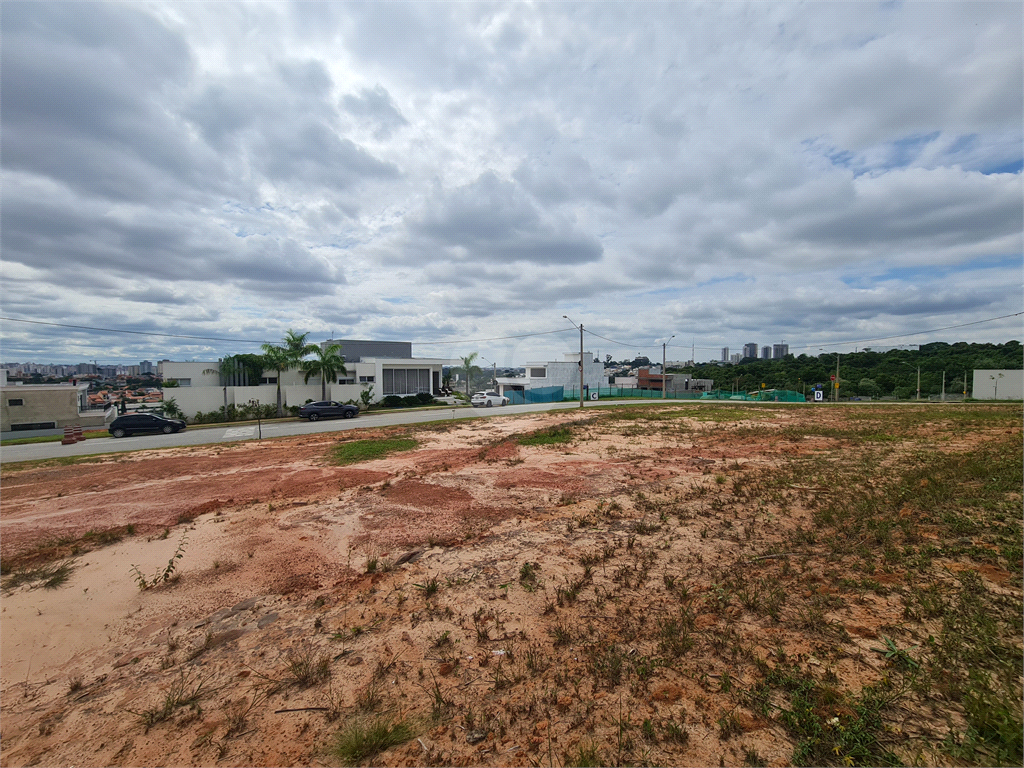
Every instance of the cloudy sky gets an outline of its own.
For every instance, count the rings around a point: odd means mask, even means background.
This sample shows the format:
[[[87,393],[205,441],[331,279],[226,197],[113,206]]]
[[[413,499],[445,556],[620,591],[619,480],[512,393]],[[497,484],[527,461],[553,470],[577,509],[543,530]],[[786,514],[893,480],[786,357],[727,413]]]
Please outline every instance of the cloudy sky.
[[[327,338],[412,340],[416,356],[454,357],[476,351],[500,366],[546,359],[578,348],[579,335],[562,315],[585,325],[588,349],[619,359],[639,354],[661,357],[661,342],[673,334],[668,359],[717,359],[719,347],[788,342],[794,352],[958,340],[1002,342],[1022,336],[1022,316],[947,331],[923,332],[1023,311],[1022,250],[1022,7],[1020,3],[335,3],[8,3],[2,13],[2,316],[22,320],[224,340],[138,335],[2,321],[2,360],[51,362],[213,359],[280,339],[288,328]]]

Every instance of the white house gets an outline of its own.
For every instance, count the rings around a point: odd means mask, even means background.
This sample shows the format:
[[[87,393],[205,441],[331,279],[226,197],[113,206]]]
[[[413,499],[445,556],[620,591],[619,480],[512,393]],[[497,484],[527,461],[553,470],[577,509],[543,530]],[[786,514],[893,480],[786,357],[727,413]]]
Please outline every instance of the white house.
[[[525,364],[526,377],[498,377],[499,394],[505,395],[509,392],[522,392],[526,390],[560,386],[568,390],[578,390],[580,382],[579,353],[565,354],[563,361],[535,362]],[[592,390],[607,385],[603,364],[595,360],[593,353],[584,351],[583,356],[584,385]]]
[[[441,387],[442,367],[456,362],[448,359],[411,357],[411,342],[358,342],[363,345],[380,344],[377,349],[386,353],[409,351],[406,357],[366,356],[358,353],[368,350],[351,343],[356,360],[352,360],[346,352],[347,341],[332,340],[324,344],[339,343],[346,361],[346,372],[327,384],[327,399],[339,401],[359,401],[363,392],[372,389],[371,402],[377,402],[387,395],[407,396],[422,393],[437,393]],[[188,418],[198,413],[220,409],[226,404],[244,405],[253,399],[261,404],[277,404],[277,372],[272,369],[265,370],[259,383],[250,382],[248,386],[223,386],[218,372],[220,361],[190,362],[163,361],[162,366],[164,381],[175,380],[178,387],[164,390],[164,398],[174,398],[176,404]],[[323,394],[319,376],[312,376],[307,384],[303,381],[305,373],[294,368],[281,374],[282,405],[287,407],[320,400]],[[389,344],[399,346],[392,349],[382,347]]]

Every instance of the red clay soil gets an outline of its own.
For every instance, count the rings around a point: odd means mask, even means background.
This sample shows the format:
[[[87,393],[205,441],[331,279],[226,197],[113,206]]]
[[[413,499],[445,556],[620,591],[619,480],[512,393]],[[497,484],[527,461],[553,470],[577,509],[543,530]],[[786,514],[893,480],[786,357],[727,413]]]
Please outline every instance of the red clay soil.
[[[761,673],[755,659],[779,665],[784,657],[855,692],[889,673],[877,638],[906,623],[903,604],[885,589],[891,574],[875,571],[876,591],[836,586],[853,575],[811,543],[797,559],[782,549],[810,518],[800,499],[816,492],[809,483],[751,503],[741,488],[794,456],[818,456],[842,443],[835,437],[782,438],[785,430],[837,427],[842,417],[826,409],[702,409],[693,405],[667,409],[665,420],[570,414],[499,418],[410,429],[420,448],[355,466],[333,466],[327,457],[337,438],[310,436],[90,459],[71,466],[3,467],[0,546],[5,572],[55,556],[70,558],[71,578],[56,589],[14,586],[3,594],[1,765],[334,765],[343,759],[330,751],[340,730],[381,717],[411,723],[416,737],[358,762],[393,765],[529,765],[582,762],[591,749],[600,763],[686,765],[790,764],[796,742],[780,720],[743,703]],[[963,723],[958,714],[900,722],[909,752]],[[519,446],[515,435],[559,424],[576,425],[572,444]],[[789,595],[773,617],[736,596],[765,587],[769,578]],[[989,587],[1019,595],[1019,577],[993,562],[978,571]],[[694,609],[691,646],[663,627]],[[100,547],[96,533],[112,529],[122,538]],[[160,585],[140,591],[137,576]]]

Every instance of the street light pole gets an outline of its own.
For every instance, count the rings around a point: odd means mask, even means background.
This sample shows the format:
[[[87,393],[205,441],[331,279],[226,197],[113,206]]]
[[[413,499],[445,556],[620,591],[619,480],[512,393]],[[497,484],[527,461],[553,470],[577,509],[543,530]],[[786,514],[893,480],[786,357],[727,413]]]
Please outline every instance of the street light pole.
[[[671,341],[674,337],[673,335],[665,342],[663,342],[663,356],[662,379],[662,400],[666,399],[667,380],[666,353],[667,343]]]
[[[579,406],[582,410],[584,406],[583,390],[584,382],[584,338],[583,340],[584,327],[582,323],[578,326],[580,333],[580,345],[579,368],[580,375],[579,396]],[[576,328],[576,323],[563,314],[563,318],[568,320]]]

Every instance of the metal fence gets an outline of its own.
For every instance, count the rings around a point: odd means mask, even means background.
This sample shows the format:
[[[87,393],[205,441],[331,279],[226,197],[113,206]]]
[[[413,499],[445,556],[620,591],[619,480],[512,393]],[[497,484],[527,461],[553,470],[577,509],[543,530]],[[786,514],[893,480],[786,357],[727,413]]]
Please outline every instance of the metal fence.
[[[593,393],[597,393],[599,399],[610,398],[628,398],[663,399],[661,390],[643,389],[632,387],[602,387],[600,388],[584,388],[584,399],[592,399]],[[701,392],[680,392],[668,391],[664,398],[668,400],[692,400],[701,398]],[[579,401],[579,388],[573,388],[565,390],[564,397],[565,401]]]

